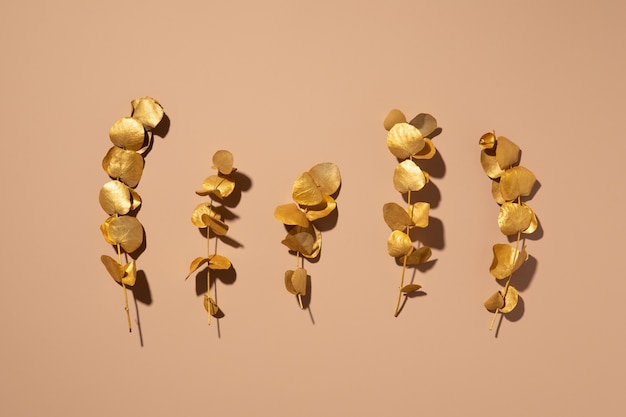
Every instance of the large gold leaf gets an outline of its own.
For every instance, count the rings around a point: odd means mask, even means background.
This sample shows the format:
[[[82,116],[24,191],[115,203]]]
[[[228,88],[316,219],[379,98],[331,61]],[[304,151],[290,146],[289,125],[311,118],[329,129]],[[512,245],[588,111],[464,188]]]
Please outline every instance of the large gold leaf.
[[[388,148],[393,155],[400,159],[405,159],[419,152],[424,146],[425,142],[422,133],[415,127],[407,123],[396,123],[389,131],[387,137],[387,144]]]
[[[144,166],[144,161],[142,156],[135,151],[125,150],[114,145],[106,154],[102,162],[103,168],[111,178],[118,179],[130,187],[136,187],[141,177]]]
[[[307,289],[307,270],[303,268],[297,267],[293,274],[291,278],[292,286],[296,293],[303,296],[306,295]]]
[[[536,181],[535,175],[528,169],[522,166],[516,166],[502,173],[500,181],[500,190],[503,198],[507,201],[511,201],[521,196],[527,196],[531,193]]]
[[[520,149],[515,143],[504,137],[502,136],[497,138],[496,147],[496,159],[501,169],[507,169],[517,162],[518,160]]]
[[[193,225],[199,228],[204,228],[209,225],[203,220],[203,215],[207,215],[212,218],[216,220],[221,220],[221,216],[219,212],[213,209],[213,207],[208,203],[201,203],[196,206],[193,212],[191,217],[191,221]]]
[[[494,134],[490,132],[488,132],[481,136],[480,140],[479,141],[479,145],[481,149],[493,149],[496,143],[496,138]]]
[[[145,140],[145,132],[143,124],[135,118],[129,117],[123,117],[116,122],[111,128],[109,132],[109,136],[112,143],[119,147],[134,151],[137,151],[141,149]]]
[[[409,206],[408,212],[411,218],[412,225],[417,227],[424,228],[428,226],[429,222],[429,214],[430,204],[426,202],[417,202]]]
[[[484,305],[487,310],[494,311],[503,307],[505,303],[504,298],[501,292],[497,291],[484,302]]]
[[[494,179],[498,178],[503,174],[504,170],[501,169],[497,161],[495,156],[491,152],[493,151],[482,150],[480,154],[480,161],[484,171],[490,178]]]
[[[310,223],[307,228],[297,226],[290,229],[286,237],[281,243],[288,247],[289,249],[300,253],[307,258],[315,258],[321,249],[322,234]]]
[[[405,256],[409,254],[413,249],[411,238],[405,233],[394,229],[390,235],[387,242],[388,255],[395,257]]]
[[[498,224],[501,231],[504,235],[514,235],[527,229],[530,225],[533,213],[529,207],[522,204],[508,202],[504,202],[500,208],[498,219]]]
[[[104,184],[99,193],[99,201],[101,206],[107,214],[112,215],[116,213],[121,215],[125,215],[130,211],[132,203],[131,200],[131,195],[129,187],[117,180],[113,180]]]
[[[189,274],[185,277],[185,280],[187,280],[191,274],[201,267],[203,265],[209,261],[209,258],[203,257],[197,257],[191,262],[189,270]]]
[[[212,194],[219,198],[225,198],[229,196],[234,190],[235,186],[235,182],[230,179],[223,176],[216,175],[212,175],[205,179],[202,185],[202,189],[195,192],[199,195],[206,196],[204,195]]]
[[[406,123],[407,119],[403,112],[397,109],[392,109],[388,114],[384,120],[383,125],[385,130],[389,131],[395,124],[400,123]]]
[[[513,274],[525,261],[527,257],[525,246],[521,252],[517,250],[509,244],[495,244],[493,247],[493,252],[494,256],[490,268],[490,273],[497,279],[502,279],[507,278]]]
[[[314,221],[325,217],[329,215],[332,211],[336,209],[337,205],[336,201],[329,195],[323,194],[323,202],[315,206],[304,206],[305,214],[306,218],[310,221]]]
[[[294,295],[297,295],[297,292],[294,287],[292,281],[292,279],[294,272],[293,270],[286,270],[284,276],[284,281],[285,287],[287,291]]]
[[[396,166],[394,173],[393,180],[394,186],[396,190],[402,193],[410,191],[418,191],[422,189],[428,181],[424,173],[416,163],[411,160],[405,160]]]
[[[233,167],[234,160],[233,156],[231,152],[227,150],[219,150],[212,156],[213,168],[218,170],[222,175],[228,175],[235,170]]]
[[[203,214],[201,218],[203,223],[207,225],[211,231],[212,231],[217,235],[221,236],[226,235],[229,229],[229,226],[221,220],[214,217],[208,214]]]
[[[210,297],[206,294],[204,296],[204,302],[203,302],[205,310],[212,316],[214,316],[218,314],[219,310],[219,308],[216,302]]]
[[[131,104],[133,108],[133,112],[132,117],[140,121],[144,125],[147,130],[149,130],[157,126],[163,118],[164,112],[162,106],[154,99],[150,97],[146,97],[133,100]]]
[[[312,176],[309,172],[305,172],[298,177],[294,183],[292,190],[292,197],[294,201],[300,205],[309,206],[314,206],[323,202],[323,198],[322,193]]]
[[[122,278],[125,272],[124,267],[114,259],[107,255],[101,255],[101,261],[111,276],[116,282],[121,283]]]
[[[341,183],[341,177],[339,169],[336,164],[329,162],[317,164],[308,171],[314,182],[319,188],[322,194],[331,195],[337,191]],[[305,205],[311,205],[310,203]]]
[[[225,270],[230,268],[231,267],[231,263],[228,258],[225,257],[221,255],[213,254],[215,255],[212,255],[208,256],[209,263],[208,268],[214,270]]]
[[[406,229],[406,227],[411,225],[412,221],[410,216],[405,209],[396,203],[392,202],[384,204],[383,209],[383,217],[386,224],[393,230],[402,230]]]
[[[303,227],[307,227],[309,225],[309,221],[306,214],[294,203],[290,203],[283,205],[277,206],[274,212],[274,215],[276,219],[287,225],[298,225]]]
[[[114,244],[120,244],[125,251],[129,253],[133,252],[139,248],[143,242],[143,228],[139,220],[132,216],[120,216],[122,217],[113,218],[108,227],[108,234]]]
[[[135,285],[136,281],[136,265],[135,260],[132,260],[132,261],[128,263],[124,266],[124,270],[125,274],[121,281],[125,286],[127,286],[131,287]]]
[[[437,122],[435,118],[430,114],[420,113],[412,119],[409,123],[417,128],[421,133],[425,137],[429,135],[435,131],[437,127]]]
[[[432,255],[432,251],[430,247],[426,246],[423,246],[411,252],[406,258],[407,265],[417,265],[422,264],[428,261]]]
[[[430,139],[426,138],[424,138],[424,146],[419,152],[414,155],[413,156],[414,159],[431,159],[436,153],[436,149],[433,143]]]
[[[500,310],[501,313],[508,313],[514,309],[518,303],[518,299],[519,295],[517,289],[509,285],[504,298],[504,306]],[[500,292],[504,291],[503,288]]]

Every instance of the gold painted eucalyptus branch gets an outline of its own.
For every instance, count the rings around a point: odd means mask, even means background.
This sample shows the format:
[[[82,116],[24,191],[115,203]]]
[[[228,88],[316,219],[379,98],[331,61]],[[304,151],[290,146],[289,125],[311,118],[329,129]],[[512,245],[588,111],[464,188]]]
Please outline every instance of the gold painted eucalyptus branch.
[[[100,205],[109,216],[100,227],[103,236],[107,243],[116,246],[117,260],[107,255],[102,255],[101,260],[111,276],[123,289],[126,316],[129,332],[132,331],[128,302],[127,287],[132,287],[136,281],[136,265],[135,260],[128,261],[128,254],[137,251],[143,243],[143,226],[135,216],[141,204],[141,198],[135,189],[142,175],[144,166],[144,156],[151,147],[153,138],[153,130],[162,120],[164,113],[160,104],[154,98],[147,97],[132,100],[132,116],[119,119],[110,129],[109,136],[114,146],[109,149],[102,162],[102,167],[111,179],[100,190],[99,199]],[[126,256],[126,264],[122,260],[122,251]]]
[[[315,165],[308,171],[301,174],[296,180],[292,189],[292,197],[295,203],[277,206],[274,213],[275,218],[283,223],[287,229],[287,235],[281,243],[296,254],[296,265],[294,270],[286,270],[284,277],[284,283],[288,292],[297,296],[300,308],[304,309],[302,297],[307,295],[308,277],[307,271],[303,266],[305,258],[316,258],[321,250],[322,235],[313,222],[325,218],[336,209],[336,201],[332,196],[336,194],[341,184],[341,178],[339,168],[333,163],[327,162]]]
[[[190,270],[185,280],[193,273],[207,263],[207,292],[204,296],[204,307],[207,312],[207,324],[211,325],[211,316],[217,316],[220,310],[217,303],[217,296],[213,299],[210,295],[211,281],[211,270],[226,270],[231,268],[231,261],[224,256],[217,254],[217,247],[218,237],[227,234],[229,227],[222,219],[221,206],[215,206],[214,203],[221,201],[231,195],[235,189],[236,184],[233,174],[236,170],[232,153],[226,150],[218,150],[212,157],[213,168],[218,170],[217,175],[211,175],[204,180],[202,187],[196,194],[210,197],[209,203],[200,203],[192,213],[191,221],[193,225],[201,229],[206,229],[207,245],[207,256],[195,258],[190,265]],[[211,233],[215,234],[215,248],[212,253],[210,246]]]
[[[538,227],[538,222],[535,213],[526,203],[522,201],[522,197],[527,197],[531,194],[536,182],[536,176],[528,169],[519,165],[520,148],[510,140],[502,136],[496,137],[495,132],[483,134],[479,141],[479,145],[482,150],[480,158],[482,166],[485,172],[492,180],[492,196],[500,207],[498,219],[498,224],[502,233],[507,236],[516,236],[515,246],[508,244],[494,244],[493,249],[493,259],[489,270],[492,276],[505,282],[503,288],[495,293],[485,301],[484,305],[486,309],[494,313],[489,329],[492,330],[496,318],[499,313],[505,314],[510,312],[518,305],[519,292],[511,283],[513,273],[518,270],[527,259],[526,247],[522,245],[522,234],[532,234]]]
[[[413,202],[413,193],[420,191],[430,181],[430,176],[417,165],[416,160],[431,159],[436,153],[436,149],[431,139],[427,137],[437,129],[437,123],[435,118],[428,114],[419,114],[408,124],[406,117],[400,110],[393,109],[384,120],[384,128],[388,130],[387,141],[387,147],[399,162],[394,171],[393,182],[395,189],[402,194],[407,194],[407,209],[394,202],[386,203],[383,207],[383,218],[392,231],[387,242],[388,254],[396,258],[403,265],[394,317],[398,316],[401,309],[402,296],[417,292],[421,289],[420,285],[412,283],[405,285],[405,274],[408,265],[417,265],[427,262],[432,254],[431,248],[418,242],[416,249],[410,235],[413,228],[427,228],[429,221],[430,204],[422,201]]]

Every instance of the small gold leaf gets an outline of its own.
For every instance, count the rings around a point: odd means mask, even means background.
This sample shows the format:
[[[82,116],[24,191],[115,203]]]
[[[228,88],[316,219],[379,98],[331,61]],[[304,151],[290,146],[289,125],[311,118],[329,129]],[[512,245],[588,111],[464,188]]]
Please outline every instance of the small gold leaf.
[[[422,264],[428,261],[432,255],[432,251],[430,247],[426,246],[423,246],[411,252],[407,257],[406,260],[407,265],[417,265]]]
[[[528,228],[522,231],[522,233],[526,234],[530,234],[534,232],[538,227],[538,221],[536,216],[534,212],[529,206],[525,205],[531,212],[532,214],[531,220],[530,224]]]
[[[197,257],[192,262],[191,261],[189,274],[185,277],[185,280],[187,280],[191,274],[197,270],[204,264],[209,261],[209,259],[205,257]]]
[[[424,142],[425,144],[423,148],[417,153],[413,156],[413,158],[418,159],[431,159],[436,153],[436,149],[433,143],[430,139],[426,138],[424,138]]]
[[[387,244],[388,253],[390,256],[397,257],[408,255],[413,249],[411,238],[405,233],[397,230],[393,230],[388,239]]]
[[[425,142],[422,133],[415,127],[407,123],[396,123],[389,131],[387,138],[387,144],[388,148],[393,155],[400,159],[405,159],[419,152],[424,146]]]
[[[502,173],[500,181],[500,188],[503,198],[507,201],[511,201],[521,196],[527,196],[531,193],[536,181],[535,175],[528,169],[522,166],[516,166]]]
[[[490,267],[490,273],[497,279],[502,279],[507,278],[513,274],[525,261],[527,257],[525,246],[521,252],[517,250],[509,244],[495,244],[493,247],[494,258]]]
[[[335,193],[338,189],[341,183],[341,177],[339,169],[335,163],[328,162],[317,164],[308,171],[315,184],[318,186],[321,193],[329,196]],[[316,205],[314,204],[304,204],[307,205]]]
[[[309,172],[305,172],[298,177],[295,182],[292,189],[292,197],[294,201],[300,205],[309,206],[314,206],[323,202],[323,198],[321,190],[318,187],[312,176]]]
[[[490,178],[495,179],[500,177],[504,171],[500,167],[496,159],[495,155],[493,155],[491,150],[482,150],[480,154],[480,161],[484,171]]]
[[[145,141],[145,132],[143,124],[135,118],[129,117],[123,117],[116,122],[111,128],[109,132],[109,136],[112,143],[119,147],[134,151],[137,151],[141,149]]]
[[[388,114],[384,120],[383,125],[385,130],[389,131],[395,124],[400,123],[406,123],[407,120],[403,112],[397,109],[392,109]]]
[[[533,214],[531,209],[527,206],[522,204],[508,202],[504,202],[500,208],[498,219],[498,224],[502,233],[507,236],[516,234],[525,230],[530,226]]]
[[[437,122],[435,118],[430,114],[420,113],[412,119],[409,123],[417,128],[421,133],[425,137],[429,135],[435,131],[437,127]]]
[[[422,189],[428,181],[424,173],[416,163],[411,160],[405,160],[396,166],[394,173],[393,180],[394,186],[396,190],[402,193],[410,191],[418,191]]]
[[[114,145],[107,153],[103,159],[102,164],[103,168],[111,178],[118,179],[130,187],[136,187],[143,173],[144,163],[143,157],[135,151],[125,150]]]
[[[415,284],[409,284],[402,287],[401,292],[408,294],[413,292],[417,291],[422,288],[421,285]]]
[[[505,201],[500,191],[500,185],[499,181],[492,181],[491,184],[492,184],[491,191],[493,197],[498,204],[502,205]]]
[[[508,313],[513,310],[516,306],[518,302],[518,298],[519,296],[518,292],[514,287],[509,285],[505,296],[504,297],[504,306],[500,310],[501,313]],[[501,292],[505,290],[502,288]]]
[[[287,225],[298,225],[303,227],[307,227],[309,225],[309,221],[306,214],[294,203],[290,203],[283,205],[277,206],[274,212],[274,215],[276,219]]]
[[[99,193],[99,201],[101,206],[107,214],[111,215],[116,214],[125,215],[131,210],[131,193],[129,187],[120,181],[113,180],[104,184]]]
[[[127,286],[131,287],[135,285],[136,281],[136,267],[135,260],[130,261],[132,262],[127,263],[124,267],[125,274],[121,281],[125,286]]]
[[[138,208],[141,204],[141,198],[139,194],[133,189],[132,188],[128,190],[130,190],[131,198],[131,210],[134,210]]]
[[[289,292],[294,295],[297,295],[297,292],[294,287],[292,281],[292,277],[295,271],[291,270],[286,270],[284,276],[284,283],[287,290]]]
[[[307,270],[303,268],[297,267],[293,274],[291,278],[292,286],[296,293],[302,295],[306,295],[307,285]]]
[[[229,226],[221,220],[214,217],[208,214],[202,214],[201,218],[203,223],[207,225],[211,231],[212,231],[217,235],[221,236],[226,235],[229,229]]]
[[[208,227],[208,223],[203,221],[203,215],[207,215],[212,218],[217,220],[221,220],[221,215],[215,210],[212,207],[209,203],[201,203],[195,208],[192,214],[191,221],[194,225],[199,228],[203,228]]]
[[[196,194],[204,196],[210,194],[212,194],[219,198],[225,198],[229,196],[234,191],[235,187],[235,182],[223,176],[217,175],[213,175],[206,178],[203,183],[201,190],[196,191]]]
[[[131,103],[133,110],[132,117],[140,121],[145,126],[146,130],[150,130],[158,125],[162,119],[164,114],[162,106],[154,99],[149,97],[134,99]]]
[[[386,224],[393,230],[404,230],[408,226],[412,225],[412,221],[410,216],[405,209],[396,203],[392,202],[386,203],[383,207],[383,217]]]
[[[497,291],[485,301],[484,305],[487,310],[494,311],[497,309],[501,309],[504,305],[504,298],[501,292]]]
[[[501,169],[507,169],[517,162],[518,160],[520,149],[515,143],[504,137],[502,136],[497,138],[496,147],[496,159]]]
[[[332,211],[336,209],[337,205],[336,201],[329,195],[322,195],[324,201],[316,206],[304,206],[305,214],[306,218],[310,221],[314,221],[325,217],[329,215]]]
[[[213,167],[211,168],[217,169],[221,174],[226,175],[231,174],[234,170],[233,166],[234,160],[233,156],[231,152],[227,150],[219,150],[212,156]]]
[[[412,225],[417,227],[424,228],[428,226],[429,222],[429,214],[430,204],[426,202],[416,202],[409,207],[408,212],[411,218]]]
[[[113,218],[109,224],[108,229],[108,234],[114,244],[120,244],[123,249],[128,253],[132,253],[140,247],[143,242],[143,228],[139,220],[132,216],[120,216],[122,217]]]
[[[105,220],[100,226],[100,229],[106,242],[109,244],[113,245],[117,244],[115,242],[110,235],[110,225],[112,221],[116,218],[115,216],[111,216]]]
[[[285,239],[281,243],[288,247],[292,251],[300,252],[304,256],[308,258],[315,258],[319,253],[321,249],[322,236],[320,231],[316,229],[311,222],[308,227],[304,228],[297,226],[290,229]]]
[[[479,145],[481,149],[492,149],[495,145],[496,141],[496,137],[493,133],[489,132],[482,135],[479,141]]]
[[[212,298],[205,294],[204,297],[204,307],[207,312],[212,316],[214,316],[219,312],[219,308],[217,304]],[[210,307],[210,312],[209,310]]]
[[[211,255],[208,257],[209,263],[209,269],[216,270],[225,270],[230,268],[231,267],[231,263],[228,258],[225,257],[221,255],[213,254],[215,255]]]
[[[107,255],[101,255],[101,261],[104,265],[110,275],[116,282],[121,283],[122,279],[124,275],[124,267],[114,259]]]

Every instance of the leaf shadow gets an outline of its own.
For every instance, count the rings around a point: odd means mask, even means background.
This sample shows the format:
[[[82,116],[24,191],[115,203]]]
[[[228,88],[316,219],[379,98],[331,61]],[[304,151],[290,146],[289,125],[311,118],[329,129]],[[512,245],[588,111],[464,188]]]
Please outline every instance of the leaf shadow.
[[[412,241],[420,241],[425,245],[435,249],[441,250],[445,248],[445,243],[444,226],[442,221],[435,217],[429,216],[429,223],[427,228],[419,228],[415,227],[410,230],[409,235]]]
[[[232,264],[229,268],[224,270],[211,270],[208,268],[204,268],[196,273],[195,282],[196,295],[202,295],[208,293],[207,280],[209,272],[211,272],[211,287],[217,289],[215,285],[216,281],[218,280],[226,285],[231,285],[235,283],[238,274]]]

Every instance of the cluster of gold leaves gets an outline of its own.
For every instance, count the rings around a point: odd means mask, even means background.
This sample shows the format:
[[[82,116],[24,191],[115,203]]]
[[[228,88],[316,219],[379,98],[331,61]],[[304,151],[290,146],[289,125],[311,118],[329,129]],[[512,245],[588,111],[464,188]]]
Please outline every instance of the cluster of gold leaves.
[[[531,234],[537,229],[538,223],[535,212],[521,199],[530,195],[536,182],[536,177],[528,168],[518,165],[519,161],[520,148],[512,141],[502,136],[496,137],[495,133],[490,132],[483,135],[479,141],[481,152],[480,160],[485,173],[493,180],[491,190],[494,199],[500,206],[498,224],[502,233],[507,236],[517,236],[515,247],[509,244],[494,244],[493,249],[493,260],[489,269],[492,276],[499,280],[505,280],[503,288],[495,293],[485,301],[484,306],[495,313],[489,329],[491,330],[498,313],[509,313],[517,306],[519,294],[518,290],[510,284],[513,273],[519,269],[528,257],[525,246],[520,249],[522,234]]]
[[[107,255],[102,255],[101,260],[112,278],[123,287],[129,332],[131,327],[126,287],[132,287],[136,281],[136,270],[135,259],[123,264],[121,252],[131,253],[139,249],[143,242],[143,227],[135,215],[142,201],[135,189],[139,182],[144,168],[144,154],[150,147],[153,138],[152,131],[162,119],[164,114],[162,106],[153,98],[147,97],[132,100],[132,116],[120,118],[110,129],[109,136],[113,145],[102,160],[102,167],[111,179],[100,190],[99,201],[102,208],[110,216],[99,226],[106,242],[117,247],[117,260]]]
[[[207,276],[207,292],[204,296],[204,307],[207,312],[207,322],[210,326],[211,316],[216,316],[220,310],[215,299],[210,297],[211,279],[210,270],[228,270],[231,266],[230,260],[224,256],[217,254],[217,237],[226,235],[229,229],[228,225],[223,221],[219,206],[215,206],[214,203],[230,196],[235,188],[235,179],[233,174],[236,170],[232,153],[227,150],[219,150],[212,156],[213,168],[218,170],[217,175],[211,175],[204,180],[200,190],[196,191],[198,195],[210,197],[209,203],[200,203],[194,210],[191,217],[192,224],[201,229],[206,229],[208,255],[204,257],[197,257],[190,263],[190,270],[185,280],[193,273],[205,264],[208,269]],[[210,249],[210,236],[212,232],[216,237],[216,246],[213,254]]]
[[[292,189],[292,197],[295,203],[277,206],[274,212],[275,218],[283,223],[287,229],[287,235],[281,243],[292,251],[296,253],[296,268],[285,272],[284,280],[285,286],[288,292],[297,296],[301,308],[304,308],[301,297],[306,296],[308,275],[306,269],[300,266],[300,255],[306,258],[315,258],[320,254],[322,237],[321,232],[315,227],[314,222],[327,216],[336,209],[336,202],[333,197],[340,187],[341,179],[339,168],[333,163],[327,162],[315,165],[308,171],[301,174],[296,180]]]
[[[419,114],[408,124],[406,117],[400,110],[394,109],[387,116],[384,121],[384,127],[388,131],[387,140],[388,149],[397,158],[399,162],[394,171],[393,182],[395,189],[402,194],[407,193],[407,199],[408,205],[406,209],[394,202],[386,203],[383,207],[383,218],[392,231],[387,242],[388,255],[395,257],[403,266],[397,304],[395,310],[394,317],[399,315],[402,294],[409,294],[417,291],[422,287],[417,284],[411,284],[405,285],[405,273],[408,265],[418,265],[426,262],[430,259],[432,252],[430,247],[418,243],[418,248],[414,247],[409,231],[416,227],[423,228],[428,227],[430,204],[426,202],[412,202],[412,193],[422,190],[430,179],[429,175],[417,165],[416,160],[431,159],[436,153],[436,148],[429,137],[437,128],[437,123],[435,118],[428,114]]]

